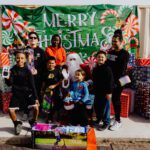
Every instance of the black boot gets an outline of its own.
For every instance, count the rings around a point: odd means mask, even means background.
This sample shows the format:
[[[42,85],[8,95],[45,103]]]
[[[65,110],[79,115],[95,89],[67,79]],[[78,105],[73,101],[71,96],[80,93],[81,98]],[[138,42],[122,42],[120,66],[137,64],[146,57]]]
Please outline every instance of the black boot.
[[[15,134],[15,135],[19,135],[21,131],[22,127],[22,122],[20,121],[14,121]]]
[[[31,127],[31,128],[38,123],[37,122],[35,119],[31,119],[30,121],[29,119],[29,123]]]

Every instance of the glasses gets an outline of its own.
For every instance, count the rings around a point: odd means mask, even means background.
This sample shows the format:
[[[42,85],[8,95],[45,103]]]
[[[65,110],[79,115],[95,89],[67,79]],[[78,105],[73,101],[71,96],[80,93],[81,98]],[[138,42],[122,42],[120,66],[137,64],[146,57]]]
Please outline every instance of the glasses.
[[[29,39],[37,39],[37,37],[29,37]]]

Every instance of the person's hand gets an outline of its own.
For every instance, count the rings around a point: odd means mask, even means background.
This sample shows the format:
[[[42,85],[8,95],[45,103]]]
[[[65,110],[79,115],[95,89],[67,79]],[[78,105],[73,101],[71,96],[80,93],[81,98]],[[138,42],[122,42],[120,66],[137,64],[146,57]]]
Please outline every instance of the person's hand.
[[[36,99],[35,104],[38,106],[40,106],[38,99],[37,101]]]
[[[11,78],[9,77],[5,77],[5,79],[9,80]]]
[[[31,70],[32,75],[36,75],[37,73],[37,69],[33,68]]]
[[[51,85],[50,84],[49,89],[53,89],[57,86],[55,85]]]
[[[106,94],[106,99],[110,101],[112,98],[112,94]]]

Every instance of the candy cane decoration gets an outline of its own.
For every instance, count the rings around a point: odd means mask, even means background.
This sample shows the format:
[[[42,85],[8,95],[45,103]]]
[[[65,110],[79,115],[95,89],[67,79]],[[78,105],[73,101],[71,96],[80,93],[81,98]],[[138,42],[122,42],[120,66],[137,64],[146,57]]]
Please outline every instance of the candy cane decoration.
[[[118,13],[116,13],[118,12],[112,9],[108,9],[110,10],[106,10],[102,15],[100,19],[100,23],[103,24],[105,23],[106,16],[109,15],[114,15],[117,19],[119,17]]]
[[[126,21],[123,28],[122,27],[123,32],[124,30],[125,32],[124,36],[128,37],[132,37],[136,35],[137,34],[139,30],[139,26],[138,19],[135,15],[131,14],[126,20]]]

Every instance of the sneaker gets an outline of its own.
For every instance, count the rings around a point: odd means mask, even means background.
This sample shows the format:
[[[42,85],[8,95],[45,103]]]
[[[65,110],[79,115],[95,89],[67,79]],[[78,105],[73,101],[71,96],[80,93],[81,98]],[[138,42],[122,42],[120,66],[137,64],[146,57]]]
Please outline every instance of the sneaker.
[[[93,125],[96,126],[98,126],[100,124],[101,120],[95,120],[97,121],[93,121]]]
[[[31,128],[38,123],[37,122],[37,121],[33,119],[31,119],[30,121],[29,119],[29,123],[31,127]]]
[[[117,121],[116,120],[112,126],[111,125],[109,129],[113,131],[115,131],[119,129],[122,125],[122,123]]]
[[[15,121],[14,124],[15,131],[15,135],[19,135],[21,131],[22,127],[22,122],[20,121]]]
[[[98,129],[96,130],[103,131],[109,128],[109,125],[105,124],[104,124],[98,128],[96,128]]]
[[[112,119],[111,117],[110,125],[112,126],[116,120],[115,121],[115,117],[113,117]]]

